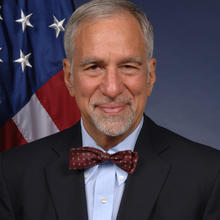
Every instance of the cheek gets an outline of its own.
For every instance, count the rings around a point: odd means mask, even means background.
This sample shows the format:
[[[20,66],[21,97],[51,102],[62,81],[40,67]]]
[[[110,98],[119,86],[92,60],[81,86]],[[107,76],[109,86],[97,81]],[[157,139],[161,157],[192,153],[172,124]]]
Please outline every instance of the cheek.
[[[132,80],[128,86],[128,88],[133,97],[134,101],[134,105],[137,107],[135,107],[138,114],[138,116],[140,112],[142,115],[142,111],[144,111],[146,104],[148,93],[147,78],[145,77],[137,77],[137,78]]]
[[[86,99],[90,99],[90,98],[96,89],[98,85],[98,83],[94,80],[89,79],[86,77],[78,77],[76,76],[74,80],[75,95],[78,100],[79,98],[79,102],[82,98]]]
[[[147,77],[146,77],[142,75],[138,76],[126,82],[127,87],[135,98],[136,97],[146,96],[147,92]]]

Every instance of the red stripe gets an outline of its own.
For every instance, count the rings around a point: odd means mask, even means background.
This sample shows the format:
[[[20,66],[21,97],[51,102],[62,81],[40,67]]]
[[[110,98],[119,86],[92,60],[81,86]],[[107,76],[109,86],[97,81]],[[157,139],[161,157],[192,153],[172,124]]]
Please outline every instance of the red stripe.
[[[12,147],[21,145],[27,143],[26,141],[19,130],[18,129],[16,125],[13,121],[14,120],[9,120],[4,126],[0,128],[0,152],[6,150],[11,149]]]
[[[64,77],[63,70],[61,70],[46,83],[37,91],[36,95],[44,108],[45,108],[48,113],[60,131],[71,126],[77,122],[80,118],[80,112],[76,104],[75,99],[70,96],[68,91],[64,83]]]

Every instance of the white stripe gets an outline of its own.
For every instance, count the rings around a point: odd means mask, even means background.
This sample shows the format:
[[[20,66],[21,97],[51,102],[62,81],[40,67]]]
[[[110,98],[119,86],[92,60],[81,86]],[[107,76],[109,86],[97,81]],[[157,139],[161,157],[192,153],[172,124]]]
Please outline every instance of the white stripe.
[[[31,97],[31,98],[29,102],[12,118],[15,123],[27,142],[30,142],[35,140],[49,135],[55,133],[59,131],[57,127],[51,118],[48,113],[41,104],[35,94]]]

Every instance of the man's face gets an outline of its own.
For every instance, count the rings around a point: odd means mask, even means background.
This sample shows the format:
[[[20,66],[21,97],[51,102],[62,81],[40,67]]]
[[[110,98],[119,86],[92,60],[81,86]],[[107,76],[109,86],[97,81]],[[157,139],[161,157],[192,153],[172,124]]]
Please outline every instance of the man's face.
[[[122,13],[109,17],[85,22],[80,25],[76,35],[72,69],[68,60],[64,58],[65,81],[71,95],[75,97],[80,110],[84,125],[88,133],[94,137],[98,135],[115,136],[124,135],[125,137],[131,133],[137,126],[141,119],[145,108],[147,98],[151,93],[153,85],[155,81],[155,61],[153,58],[148,64],[147,62],[144,38],[138,21],[128,13]],[[71,69],[73,75],[71,76]]]

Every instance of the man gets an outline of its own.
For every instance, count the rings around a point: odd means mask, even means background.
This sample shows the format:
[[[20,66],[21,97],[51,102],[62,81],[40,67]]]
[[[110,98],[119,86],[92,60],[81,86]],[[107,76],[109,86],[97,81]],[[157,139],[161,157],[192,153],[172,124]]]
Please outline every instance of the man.
[[[74,12],[67,25],[65,35],[65,47],[67,58],[63,62],[65,77],[65,82],[71,96],[75,97],[82,116],[81,121],[71,128],[51,136],[1,154],[0,177],[0,215],[3,220],[17,219],[22,220],[71,220],[75,219],[104,220],[132,220],[136,219],[165,220],[220,220],[220,154],[217,150],[194,143],[167,130],[158,126],[143,114],[148,96],[150,96],[156,78],[155,74],[156,60],[152,58],[153,42],[153,34],[151,25],[147,18],[131,3],[124,1],[102,0],[94,0],[82,6]]]

